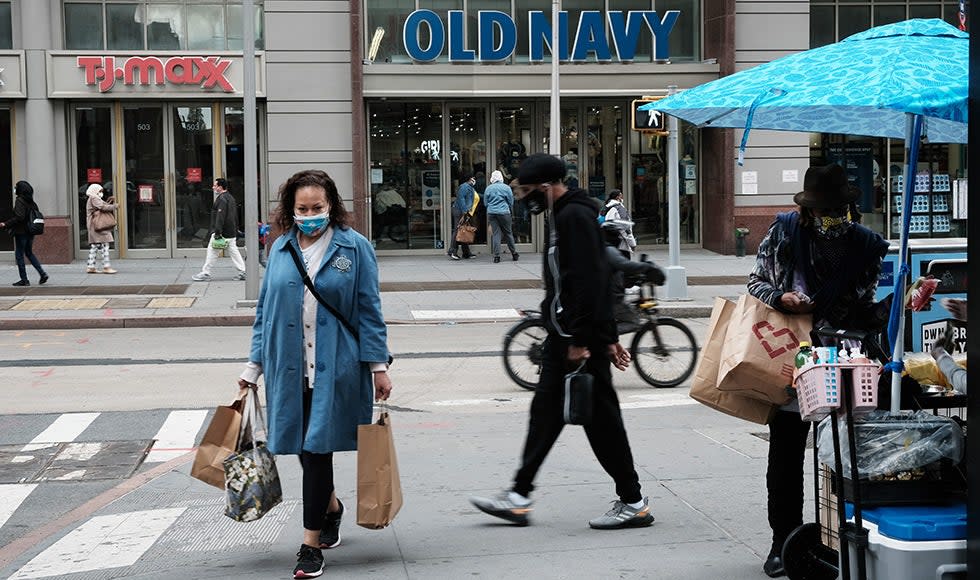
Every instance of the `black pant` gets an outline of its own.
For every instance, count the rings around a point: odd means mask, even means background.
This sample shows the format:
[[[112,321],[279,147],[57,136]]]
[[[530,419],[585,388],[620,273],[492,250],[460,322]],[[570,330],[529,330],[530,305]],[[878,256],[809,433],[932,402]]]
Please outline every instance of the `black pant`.
[[[28,234],[14,234],[15,244],[15,261],[22,281],[28,281],[25,259],[25,256],[37,271],[39,275],[44,276],[45,272],[40,262],[33,252],[32,247],[34,235]]]
[[[593,346],[585,369],[594,376],[594,402],[592,423],[584,428],[594,454],[604,469],[615,481],[617,494],[624,503],[636,503],[643,499],[616,393],[612,384],[611,365],[606,355],[605,346]],[[564,376],[568,371],[566,357],[569,341],[549,335],[544,344],[544,357],[541,377],[531,404],[528,432],[524,447],[522,464],[515,477],[513,491],[527,497],[534,488],[533,480],[563,428],[563,398]]]
[[[333,453],[320,454],[312,453],[303,450],[300,456],[300,461],[303,468],[303,516],[304,528],[310,530],[322,530],[324,520],[334,488]],[[311,411],[312,389],[304,388],[303,397],[303,414],[304,436],[308,426]]]
[[[798,412],[778,411],[769,424],[770,435],[767,474],[766,478],[768,494],[768,519],[772,532],[774,548],[780,549],[789,534],[803,523],[804,485],[803,468],[807,436],[810,429],[810,423],[802,421]]]

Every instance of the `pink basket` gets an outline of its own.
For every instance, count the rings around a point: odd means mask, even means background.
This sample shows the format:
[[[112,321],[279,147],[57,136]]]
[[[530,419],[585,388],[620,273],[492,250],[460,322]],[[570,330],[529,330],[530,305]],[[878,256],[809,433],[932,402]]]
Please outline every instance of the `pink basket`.
[[[852,410],[855,415],[869,412],[877,407],[877,389],[879,366],[872,363],[844,364],[822,364],[809,367],[798,375],[795,382],[799,402],[801,418],[806,421],[820,421],[833,410],[841,407],[840,400],[842,388],[842,372],[850,369],[853,374],[853,387]]]

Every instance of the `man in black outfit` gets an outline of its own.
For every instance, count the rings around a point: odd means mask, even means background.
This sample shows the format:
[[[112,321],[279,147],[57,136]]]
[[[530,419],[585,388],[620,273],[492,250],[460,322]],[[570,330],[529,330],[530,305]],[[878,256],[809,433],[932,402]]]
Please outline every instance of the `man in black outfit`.
[[[542,373],[531,405],[529,425],[521,464],[512,487],[493,498],[473,497],[470,501],[481,511],[520,525],[528,525],[534,478],[563,428],[563,386],[565,374],[584,363],[584,370],[594,377],[593,419],[584,429],[596,458],[615,482],[618,499],[607,513],[589,521],[590,528],[611,529],[648,526],[654,522],[647,499],[642,495],[616,393],[613,388],[610,363],[625,371],[631,356],[619,343],[612,307],[611,270],[605,256],[595,207],[585,190],[567,188],[562,181],[566,174],[565,162],[551,155],[537,153],[527,158],[519,168],[515,196],[525,202],[532,213],[540,213],[550,207],[553,211],[552,222],[557,231],[552,233],[544,261],[545,296],[542,309],[548,334],[544,347]]]

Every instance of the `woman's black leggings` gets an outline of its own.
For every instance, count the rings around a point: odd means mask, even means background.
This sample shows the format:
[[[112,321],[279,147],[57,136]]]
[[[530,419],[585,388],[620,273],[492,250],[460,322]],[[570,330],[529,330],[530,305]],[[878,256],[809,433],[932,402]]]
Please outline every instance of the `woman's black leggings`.
[[[320,530],[323,526],[324,517],[327,512],[331,496],[334,490],[334,480],[333,457],[332,453],[321,454],[311,453],[304,450],[299,457],[303,470],[303,516],[304,528],[308,530]],[[303,415],[304,435],[308,426],[311,412],[312,389],[304,387],[303,398]]]

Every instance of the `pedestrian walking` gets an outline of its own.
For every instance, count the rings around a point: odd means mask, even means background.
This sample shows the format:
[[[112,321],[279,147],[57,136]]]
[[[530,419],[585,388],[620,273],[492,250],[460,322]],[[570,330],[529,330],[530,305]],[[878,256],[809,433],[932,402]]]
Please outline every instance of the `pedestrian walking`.
[[[86,227],[88,235],[88,241],[90,245],[87,264],[87,273],[93,273],[100,272],[106,274],[114,274],[118,272],[111,267],[109,245],[114,241],[112,228],[98,230],[96,223],[100,219],[99,214],[108,213],[114,214],[118,206],[111,197],[108,201],[103,199],[105,192],[102,184],[94,183],[89,185],[86,191],[87,200],[86,209]],[[101,270],[96,268],[96,257],[101,256]]]
[[[593,529],[611,529],[648,526],[654,522],[647,498],[643,497],[616,393],[613,387],[610,364],[624,371],[630,362],[630,354],[619,344],[613,312],[610,264],[605,258],[595,207],[584,190],[567,188],[563,182],[566,175],[565,162],[553,156],[540,153],[528,157],[519,168],[516,195],[527,202],[530,212],[539,213],[550,206],[553,211],[549,247],[544,259],[545,297],[541,308],[548,333],[543,348],[542,373],[531,404],[529,425],[521,463],[511,488],[492,498],[475,497],[470,500],[481,511],[520,525],[528,525],[535,476],[563,429],[563,384],[566,373],[580,365],[593,377],[592,421],[584,428],[596,458],[613,480],[618,497],[608,512],[588,522]]]
[[[212,279],[211,271],[219,255],[220,249],[228,249],[234,266],[239,270],[235,280],[246,280],[246,266],[237,244],[238,228],[238,216],[237,203],[234,197],[227,189],[228,183],[224,178],[216,178],[213,183],[213,193],[214,197],[211,215],[211,232],[207,249],[206,259],[201,271],[191,277],[193,281],[207,281]]]
[[[322,549],[340,545],[340,523],[346,507],[335,495],[333,453],[357,449],[357,426],[372,422],[372,400],[387,400],[393,386],[387,372],[387,333],[381,309],[377,261],[371,242],[348,226],[349,218],[333,180],[322,170],[305,170],[290,177],[279,189],[278,225],[285,233],[272,244],[255,316],[249,361],[239,379],[239,386],[255,388],[259,377],[264,373],[268,416],[268,449],[273,453],[299,455],[302,467],[303,537],[293,578],[312,578],[322,574],[324,563]]]
[[[15,261],[17,265],[20,279],[12,286],[30,286],[30,282],[27,276],[25,257],[30,262],[40,276],[39,284],[43,285],[48,281],[49,277],[39,260],[33,252],[33,241],[36,234],[32,232],[33,230],[30,217],[31,213],[39,211],[33,196],[34,192],[33,187],[27,182],[22,180],[17,182],[14,189],[15,197],[13,216],[4,222],[0,222],[0,229],[6,229],[13,235],[15,242]]]
[[[837,164],[811,168],[806,171],[803,190],[794,196],[799,211],[779,214],[759,246],[756,265],[749,278],[748,292],[781,313],[812,314],[814,328],[876,329],[884,321],[874,303],[881,263],[889,245],[880,236],[858,223],[860,217],[855,204],[861,191],[849,188],[846,171]],[[762,569],[770,578],[785,575],[781,554],[782,547],[790,533],[803,523],[804,480],[803,469],[805,446],[810,425],[801,419],[796,399],[779,409],[769,424],[769,444],[767,474],[768,518],[772,533],[772,546]]]
[[[491,246],[494,263],[500,263],[501,243],[502,238],[506,243],[514,262],[519,259],[512,230],[512,216],[514,200],[511,188],[505,184],[502,173],[496,170],[491,173],[490,184],[484,192],[484,202],[486,207],[488,222],[492,230]]]
[[[631,216],[628,210],[622,202],[623,198],[622,190],[612,189],[607,197],[607,202],[602,211],[603,220],[606,220],[628,224],[627,226],[619,229],[619,234],[620,238],[616,246],[626,259],[631,259],[632,255],[637,244],[632,228],[633,224]]]
[[[471,252],[469,244],[456,242],[456,236],[460,221],[464,215],[472,218],[478,204],[478,198],[475,190],[476,178],[470,175],[463,175],[460,180],[460,184],[451,208],[451,212],[453,223],[453,229],[450,247],[447,253],[451,260],[468,259],[475,257]],[[458,248],[462,248],[462,257],[458,253]]]

